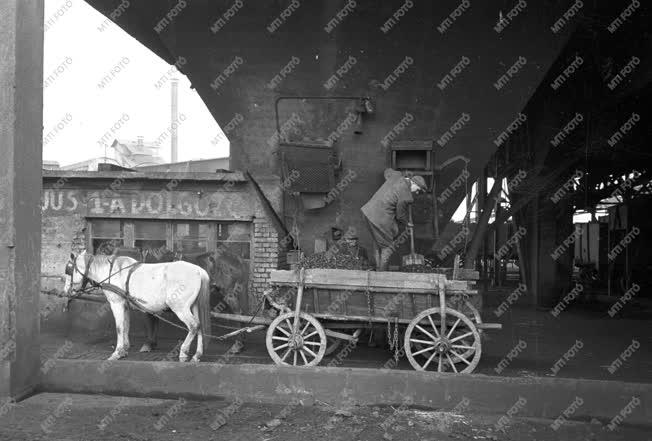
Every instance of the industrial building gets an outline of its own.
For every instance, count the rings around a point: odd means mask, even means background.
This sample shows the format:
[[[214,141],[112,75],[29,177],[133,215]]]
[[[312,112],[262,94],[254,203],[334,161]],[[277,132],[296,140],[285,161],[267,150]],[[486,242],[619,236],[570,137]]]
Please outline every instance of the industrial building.
[[[105,155],[78,162],[61,167],[63,170],[82,171],[97,171],[99,164],[108,163],[127,168],[142,166],[159,165],[165,162],[159,152],[160,146],[150,143],[146,143],[141,136],[136,140],[129,140],[115,139],[110,143],[105,150]]]
[[[401,387],[420,405],[452,408],[469,393],[477,394],[471,407],[484,411],[498,402],[507,415],[527,395],[524,415],[553,418],[567,411],[571,399],[584,393],[586,404],[573,418],[610,420],[636,396],[645,404],[631,411],[630,421],[649,422],[652,417],[651,366],[648,330],[652,312],[650,288],[650,154],[648,150],[652,66],[649,5],[639,2],[565,1],[515,2],[326,0],[246,2],[216,1],[125,2],[118,0],[85,0],[187,78],[230,141],[230,157],[180,162],[174,135],[172,162],[167,165],[147,143],[114,141],[111,149],[134,160],[117,161],[114,171],[44,170],[36,177],[30,163],[41,154],[39,137],[16,124],[4,149],[11,160],[0,165],[7,202],[0,211],[12,234],[5,236],[0,262],[13,283],[0,298],[0,340],[16,341],[0,383],[0,394],[22,395],[38,387],[39,324],[51,331],[54,322],[93,329],[88,313],[103,307],[79,299],[68,313],[43,313],[43,306],[60,304],[47,298],[65,282],[64,268],[78,265],[72,253],[110,254],[117,248],[213,254],[223,274],[221,291],[239,293],[242,310],[235,317],[249,332],[269,325],[265,339],[249,338],[245,357],[239,360],[221,340],[207,360],[228,371],[214,389],[232,398],[238,394],[226,384],[229,378],[250,379],[244,396],[256,400],[290,393],[378,404],[384,399],[400,405]],[[378,237],[360,210],[393,175],[415,195],[403,241],[396,238],[388,272],[361,265],[346,273],[319,272],[323,267],[304,268],[305,262],[349,241],[371,252]],[[13,77],[15,102],[31,102],[40,111],[41,57],[16,57]],[[333,367],[314,368],[333,349],[332,339],[368,343],[359,358],[348,357],[337,398],[332,391]],[[183,389],[182,373],[167,364],[172,347],[153,356],[129,354],[175,386],[152,384],[142,374],[139,381],[163,394]],[[38,14],[16,5],[12,31],[24,52],[41,53]],[[82,373],[110,354],[113,335],[83,342],[80,352],[61,358],[87,362],[57,365]],[[120,394],[134,385],[124,381],[107,387],[101,375],[78,386],[44,373],[45,385]],[[404,374],[377,382],[363,367],[387,367],[388,356],[393,368],[429,371],[433,377]],[[400,314],[373,317],[375,290],[398,297]],[[36,113],[12,103],[0,109],[32,128],[43,125]],[[230,363],[259,364],[265,346],[279,370],[246,366],[231,371]],[[331,286],[359,301],[355,315],[339,303]],[[117,364],[106,378],[126,378],[144,368]],[[433,342],[409,338],[428,319],[437,336],[423,332]],[[405,257],[425,257],[424,271],[408,272]],[[318,347],[313,362],[297,360],[300,348],[312,344]],[[269,296],[284,288],[298,302],[289,306]],[[447,376],[458,367],[490,376]],[[274,353],[274,338],[286,341],[287,353]],[[388,329],[375,348],[374,326]],[[25,275],[41,270],[38,288]],[[296,334],[313,326],[317,340]],[[188,368],[204,379],[202,363]],[[228,314],[212,311],[222,327]],[[326,297],[337,312],[318,304]],[[257,374],[274,376],[261,386]],[[472,331],[454,333],[460,322]],[[383,353],[385,339],[393,353]],[[409,361],[398,362],[401,349]],[[469,304],[471,313],[456,310]],[[278,316],[264,316],[276,307]]]
[[[626,199],[646,188],[644,140],[650,131],[644,121],[649,89],[649,65],[643,56],[650,41],[640,37],[648,13],[642,7],[622,26],[615,22],[624,6],[599,2],[581,7],[560,2],[541,2],[527,5],[527,14],[507,5],[479,5],[466,9],[453,1],[440,4],[414,6],[394,27],[388,18],[401,2],[355,2],[355,7],[321,2],[292,10],[292,18],[279,27],[271,26],[279,5],[271,3],[255,8],[245,6],[226,22],[220,11],[231,6],[195,4],[183,8],[168,27],[162,19],[170,5],[130,7],[131,13],[116,14],[116,23],[172,65],[180,56],[189,61],[180,70],[189,77],[217,121],[224,126],[237,119],[229,135],[233,170],[249,169],[254,176],[277,176],[282,183],[296,169],[300,175],[275,201],[287,226],[298,225],[302,250],[309,254],[315,251],[315,239],[327,235],[332,227],[355,227],[365,248],[371,244],[358,210],[383,182],[383,170],[390,166],[426,177],[430,191],[414,203],[417,252],[435,256],[446,244],[448,221],[477,182],[480,190],[465,200],[481,214],[476,235],[464,239],[463,264],[469,269],[497,252],[520,226],[529,232],[517,246],[530,304],[553,307],[572,289],[572,249],[553,260],[550,255],[573,231],[573,215],[578,212],[595,213],[602,202],[636,171],[640,173],[634,190],[624,189]],[[492,241],[483,233],[493,230],[511,216],[516,228]],[[490,193],[485,177],[505,182],[501,198],[509,202],[493,207],[499,188]],[[328,204],[326,196],[352,170],[356,177]],[[199,22],[216,26],[220,35],[200,37],[193,32]],[[119,2],[92,0],[88,2],[109,17]],[[464,12],[458,22],[449,18],[450,11]],[[227,35],[238,40],[240,45],[229,45]],[[451,253],[444,265],[453,265]],[[503,18],[511,11],[515,20]]]
[[[158,252],[169,250],[183,254],[193,254],[221,250],[218,261],[225,264],[215,282],[229,285],[219,287],[226,291],[238,291],[242,307],[253,304],[265,287],[270,270],[284,266],[284,250],[256,192],[241,172],[165,172],[113,171],[88,172],[55,170],[43,170],[41,275],[43,291],[62,287],[61,268],[67,264],[71,252],[78,253],[85,249],[94,254],[112,254],[115,248],[123,247]],[[267,191],[271,196],[279,192],[278,188],[267,185]]]

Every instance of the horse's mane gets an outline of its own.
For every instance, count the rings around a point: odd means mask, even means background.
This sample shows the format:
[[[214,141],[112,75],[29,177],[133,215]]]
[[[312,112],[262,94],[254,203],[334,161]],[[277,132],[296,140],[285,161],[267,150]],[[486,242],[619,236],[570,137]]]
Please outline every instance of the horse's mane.
[[[110,264],[111,260],[110,257],[113,257],[109,255],[99,254],[93,256],[93,260],[92,264],[98,263],[99,264]]]
[[[91,263],[91,268],[98,269],[104,265],[111,265],[113,262],[113,266],[120,266],[121,261],[127,260],[127,264],[129,264],[133,261],[136,262],[136,260],[130,257],[126,256],[122,256],[108,255],[101,254],[99,255],[94,255],[93,260]]]

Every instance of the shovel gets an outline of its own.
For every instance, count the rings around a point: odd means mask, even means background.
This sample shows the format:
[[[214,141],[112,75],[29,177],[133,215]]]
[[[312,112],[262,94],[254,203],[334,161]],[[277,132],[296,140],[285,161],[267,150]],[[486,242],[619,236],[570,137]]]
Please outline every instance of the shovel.
[[[416,254],[414,250],[414,228],[409,226],[410,242],[410,254],[402,256],[402,267],[417,266],[421,266],[425,265],[425,260],[423,255]],[[413,226],[412,213],[412,207],[411,203],[408,207],[409,224]]]

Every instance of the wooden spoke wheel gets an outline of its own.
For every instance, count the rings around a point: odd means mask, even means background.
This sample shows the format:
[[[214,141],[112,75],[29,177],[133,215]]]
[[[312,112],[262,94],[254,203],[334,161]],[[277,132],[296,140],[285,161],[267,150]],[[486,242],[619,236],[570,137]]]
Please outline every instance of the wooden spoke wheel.
[[[406,355],[413,368],[420,371],[427,371],[469,373],[475,369],[481,357],[481,346],[480,335],[474,323],[465,315],[454,309],[446,308],[444,318],[445,328],[442,324],[441,312],[439,308],[431,308],[422,312],[411,321],[405,332],[404,345]],[[427,358],[419,355],[427,354]]]
[[[481,315],[475,306],[468,300],[463,300],[461,299],[457,302],[449,304],[447,298],[447,305],[460,312],[472,321],[476,325],[482,323]],[[415,345],[419,356],[427,358],[431,355],[427,351],[423,352],[418,352],[426,347],[423,344],[419,343]],[[471,335],[461,340],[463,344],[472,347],[473,340]],[[474,349],[468,349],[464,352],[463,357],[468,358],[473,353]],[[446,324],[449,329],[455,323],[450,321]],[[453,338],[462,334],[457,331],[453,331],[457,334],[451,337]],[[482,336],[483,330],[482,329],[478,329],[478,333]],[[438,298],[434,307],[438,308]]]
[[[478,324],[482,323],[482,319],[480,313],[476,307],[468,300],[454,295],[451,299],[447,297],[447,301],[446,305],[460,312],[470,319],[474,324]],[[438,301],[436,301],[437,305],[433,305],[433,307],[438,307]],[[482,330],[478,329],[478,333],[482,334]]]
[[[313,317],[308,314],[301,312],[299,316],[296,331],[294,331],[295,312],[290,312],[280,315],[272,321],[267,331],[266,344],[268,352],[277,365],[302,366],[317,366],[322,359],[326,351],[327,341],[323,326]]]
[[[467,299],[461,305],[460,311],[464,314],[475,324],[481,324],[482,322],[481,316],[479,312],[476,307],[471,304]],[[478,333],[482,335],[482,330],[478,328]]]

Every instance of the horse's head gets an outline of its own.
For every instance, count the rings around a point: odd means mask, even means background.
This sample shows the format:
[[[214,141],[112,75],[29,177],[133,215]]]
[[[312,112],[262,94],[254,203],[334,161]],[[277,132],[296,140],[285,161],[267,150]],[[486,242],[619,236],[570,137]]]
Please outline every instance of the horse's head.
[[[93,255],[89,254],[88,255],[85,250],[76,257],[72,252],[70,255],[70,260],[67,264],[65,270],[65,280],[64,291],[68,293],[74,288],[79,288],[84,289],[89,280],[88,275],[90,265],[93,259]]]
[[[222,250],[215,257],[211,256],[212,263],[211,267],[215,278],[217,279],[219,284],[225,287],[230,287],[244,276],[245,276],[244,261],[238,256],[227,250]]]

